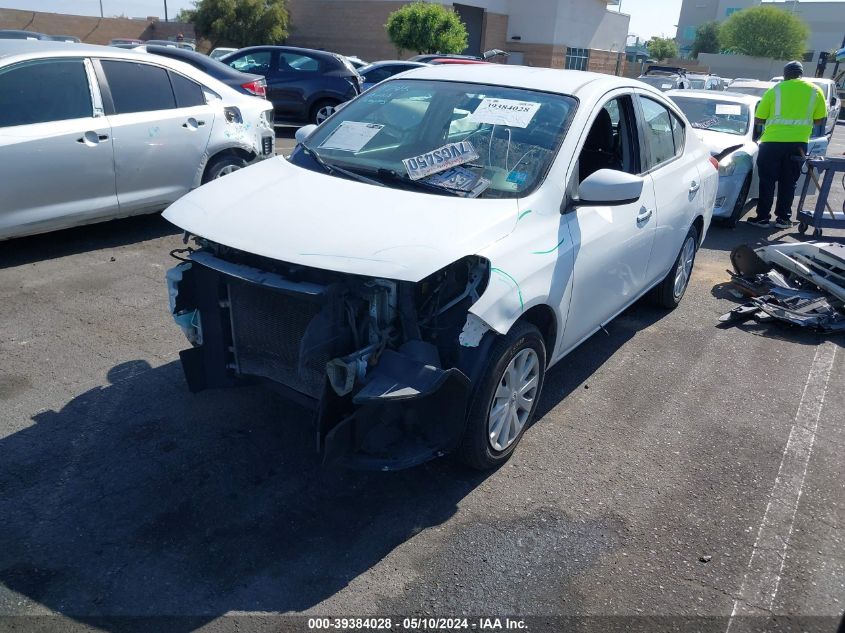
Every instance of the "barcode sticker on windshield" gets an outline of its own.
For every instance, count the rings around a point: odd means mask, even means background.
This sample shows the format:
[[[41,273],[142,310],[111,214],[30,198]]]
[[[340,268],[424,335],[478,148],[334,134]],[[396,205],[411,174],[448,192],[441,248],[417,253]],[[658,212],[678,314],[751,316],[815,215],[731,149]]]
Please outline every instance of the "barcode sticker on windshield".
[[[323,149],[345,151],[356,153],[362,149],[370,140],[379,133],[384,126],[379,124],[350,121],[343,121],[334,131],[319,147]]]
[[[670,83],[662,83],[661,85],[661,89],[670,89],[674,86]]]
[[[484,98],[476,109],[466,120],[481,124],[488,124],[503,125],[511,127],[526,128],[535,116],[541,105],[540,103],[514,100],[490,98]]]
[[[741,115],[741,106],[733,104],[716,104],[715,109],[715,114],[720,115]]]
[[[421,155],[402,160],[411,180],[417,180],[478,159],[479,155],[472,145],[467,140],[457,143],[452,143]]]

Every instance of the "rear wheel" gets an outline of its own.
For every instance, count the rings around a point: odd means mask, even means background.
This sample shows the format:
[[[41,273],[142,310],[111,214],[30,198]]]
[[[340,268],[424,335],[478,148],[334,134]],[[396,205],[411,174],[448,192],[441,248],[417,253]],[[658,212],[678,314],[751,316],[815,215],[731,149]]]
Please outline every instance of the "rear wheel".
[[[698,230],[693,225],[685,238],[678,256],[674,265],[663,281],[652,290],[651,297],[656,304],[664,308],[673,309],[677,307],[685,294],[693,268],[698,245]]]
[[[484,470],[499,466],[509,459],[526,429],[532,421],[543,385],[546,362],[546,351],[542,335],[536,327],[527,323],[519,323],[505,336],[501,337],[492,347],[485,371],[475,389],[469,411],[465,433],[460,450],[461,459],[472,468]]]
[[[326,99],[319,101],[312,107],[311,114],[311,122],[315,124],[319,125],[333,114],[339,102],[335,100]]]

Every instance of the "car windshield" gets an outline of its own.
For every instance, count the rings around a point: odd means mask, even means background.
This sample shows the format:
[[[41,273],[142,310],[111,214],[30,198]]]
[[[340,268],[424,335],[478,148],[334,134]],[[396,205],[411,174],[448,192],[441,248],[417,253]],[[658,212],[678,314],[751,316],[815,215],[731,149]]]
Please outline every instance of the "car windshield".
[[[690,85],[692,89],[704,89],[705,87],[705,80],[703,79],[698,79],[692,78],[694,79],[690,79]]]
[[[694,128],[737,135],[745,135],[748,131],[750,123],[749,109],[746,104],[726,100],[708,99],[699,99],[691,97],[672,96],[672,99],[684,113]]]
[[[333,172],[332,167],[363,176],[386,186],[470,197],[506,198],[526,195],[542,182],[567,131],[577,103],[572,97],[516,88],[444,81],[400,79],[390,80],[378,85],[340,110],[316,130],[306,141],[307,149],[297,148],[290,160],[296,165]]]
[[[657,75],[653,75],[649,76],[642,76],[638,78],[638,80],[664,91],[675,88],[675,84],[676,82],[674,77]]]

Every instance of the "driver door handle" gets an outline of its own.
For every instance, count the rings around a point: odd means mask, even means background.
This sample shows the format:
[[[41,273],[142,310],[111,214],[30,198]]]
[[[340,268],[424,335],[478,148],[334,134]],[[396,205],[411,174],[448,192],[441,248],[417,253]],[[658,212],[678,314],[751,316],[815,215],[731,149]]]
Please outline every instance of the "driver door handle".
[[[693,193],[697,192],[700,188],[700,184],[696,181],[692,181],[689,188],[689,193]]]
[[[640,211],[639,215],[637,215],[636,220],[637,224],[641,224],[645,222],[650,219],[653,214],[653,210],[643,207]]]

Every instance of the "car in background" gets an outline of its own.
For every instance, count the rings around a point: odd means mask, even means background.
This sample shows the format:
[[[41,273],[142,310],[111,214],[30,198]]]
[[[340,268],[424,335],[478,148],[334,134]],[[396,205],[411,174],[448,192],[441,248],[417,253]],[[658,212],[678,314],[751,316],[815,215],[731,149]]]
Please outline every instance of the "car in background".
[[[24,30],[6,29],[0,29],[0,39],[36,40],[51,40],[50,36],[42,33],[28,31]]]
[[[57,35],[53,36],[48,36],[48,39],[52,41],[56,41],[74,43],[81,43],[81,39],[75,36],[63,35]]]
[[[108,45],[120,48],[130,49],[135,48],[144,44],[144,41],[139,39],[123,38],[115,38],[110,41]]]
[[[234,52],[239,49],[227,47],[218,47],[209,52],[209,57],[213,59],[218,60],[227,55]]]
[[[397,60],[386,60],[370,64],[359,69],[359,73],[363,78],[364,82],[362,87],[366,90],[379,83],[393,76],[411,69],[428,66],[426,63]]]
[[[690,82],[685,69],[678,67],[651,65],[645,72],[636,79],[651,86],[661,91],[665,91],[677,89],[690,89]]]
[[[492,59],[499,56],[508,57],[509,53],[499,49],[492,49],[485,52],[482,56],[454,54],[422,54],[411,57],[406,61],[412,61],[426,63],[432,63],[432,60],[441,59],[467,60],[482,61]]]
[[[756,159],[759,150],[754,129],[754,114],[759,98],[754,96],[735,93],[693,89],[667,91],[666,95],[679,107],[689,121],[693,132],[704,144],[718,163],[719,180],[713,215],[714,220],[733,228],[741,218],[747,201],[758,198],[759,182],[756,166]]]
[[[196,47],[193,43],[185,41],[169,40],[148,40],[143,42],[144,45],[155,45],[187,50],[195,51]]]
[[[147,44],[136,50],[144,50],[149,53],[178,60],[187,63],[241,93],[266,98],[266,80],[262,75],[243,73],[217,60],[194,51],[173,47]]]
[[[184,62],[145,53],[83,44],[69,46],[59,42],[0,40],[0,189],[4,198],[0,218],[0,240],[127,216],[160,211],[193,188],[274,155],[275,136],[272,126],[272,108],[266,101],[239,93]]]
[[[332,53],[296,47],[276,46],[256,46],[241,49],[223,58],[222,62],[240,71],[263,76],[267,83],[267,99],[273,103],[276,122],[307,123],[320,123],[333,114],[337,106],[358,96],[363,91],[363,79],[345,57]]]
[[[352,65],[357,71],[366,66],[370,63],[365,61],[360,58],[361,57],[356,56],[346,56],[346,58]]]
[[[697,90],[714,90],[719,91],[724,90],[725,86],[724,80],[716,75],[708,74],[688,73],[687,77],[690,83],[690,89]]]
[[[728,87],[728,91],[736,93],[752,95],[752,96],[761,97],[769,89],[775,85],[775,82],[754,80],[736,79]]]
[[[428,65],[456,65],[491,64],[491,62],[479,60],[478,60],[448,57],[446,58],[435,58],[428,62]]]
[[[776,83],[780,82],[784,80],[784,77],[782,76],[775,76],[770,79],[771,82]]]
[[[684,297],[699,247],[709,227],[719,177],[712,158],[675,105],[659,92],[630,79],[582,72],[490,64],[422,67],[379,83],[321,125],[301,128],[290,159],[280,156],[194,191],[168,209],[164,216],[193,238],[191,249],[167,275],[171,312],[192,345],[180,355],[190,391],[266,381],[315,408],[316,444],[326,463],[395,471],[456,451],[470,467],[490,470],[508,461],[537,410],[546,370],[646,294],[665,309],[675,308]]]
[[[836,84],[832,79],[820,78],[804,78],[820,88],[824,94],[828,111],[827,123],[822,126],[818,126],[819,128],[823,127],[823,131],[820,129],[817,130],[817,135],[832,135],[841,112],[842,106],[842,102],[837,90]]]

